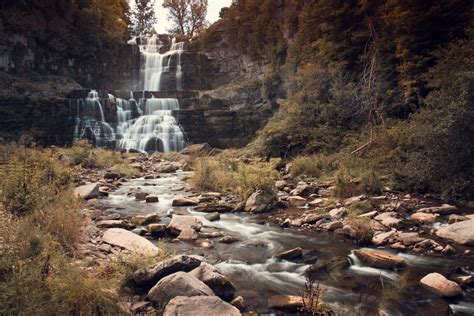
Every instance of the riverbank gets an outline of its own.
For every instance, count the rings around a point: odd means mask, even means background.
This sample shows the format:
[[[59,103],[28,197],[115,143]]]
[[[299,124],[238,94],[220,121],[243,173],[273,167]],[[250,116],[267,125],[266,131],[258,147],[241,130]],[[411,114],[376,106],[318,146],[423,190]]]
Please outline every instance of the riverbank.
[[[246,307],[239,306],[243,312],[288,312],[302,307],[301,295],[308,275],[320,282],[325,290],[324,298],[333,309],[343,314],[355,308],[372,312],[376,310],[407,312],[429,311],[428,304],[446,309],[470,309],[472,276],[469,266],[472,259],[470,246],[462,245],[436,235],[437,231],[454,219],[470,218],[471,209],[465,205],[458,207],[441,206],[443,202],[387,191],[380,195],[336,199],[331,192],[332,183],[302,183],[283,174],[284,180],[276,180],[277,197],[265,206],[251,203],[267,199],[251,198],[243,204],[234,194],[194,190],[190,184],[192,173],[179,171],[190,168],[189,158],[176,156],[170,161],[136,154],[131,163],[140,171],[140,177],[125,181],[106,173],[84,177],[81,182],[98,181],[102,197],[88,201],[91,236],[85,248],[86,266],[100,266],[116,259],[124,247],[118,242],[104,241],[106,231],[120,229],[129,230],[178,255],[198,255],[218,269],[235,288],[236,304],[246,303]],[[418,284],[422,278],[432,272],[438,272],[457,282],[462,292],[457,291],[453,298],[443,299]],[[132,313],[142,310],[152,311],[154,306],[147,296],[148,292],[142,289],[137,292],[131,291],[122,304],[123,308]],[[415,220],[421,214],[438,220],[431,223]],[[406,294],[416,298],[410,303],[400,304]],[[375,307],[369,303],[372,296],[379,297],[380,303]],[[433,215],[434,211],[444,211],[442,215]],[[381,248],[374,253],[367,249]],[[265,211],[254,215],[257,209]],[[352,250],[367,246],[358,252]],[[361,300],[362,293],[368,297]]]

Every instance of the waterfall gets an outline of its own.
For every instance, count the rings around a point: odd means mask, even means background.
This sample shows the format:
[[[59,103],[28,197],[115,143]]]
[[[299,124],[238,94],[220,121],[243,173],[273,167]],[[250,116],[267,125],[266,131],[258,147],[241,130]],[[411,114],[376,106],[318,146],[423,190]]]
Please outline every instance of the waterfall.
[[[162,91],[163,75],[171,73],[173,59],[176,59],[176,70],[175,74],[176,90],[182,90],[182,79],[183,75],[181,63],[181,56],[184,50],[184,42],[180,42],[176,43],[174,37],[169,51],[162,53],[160,51],[163,45],[156,34],[148,38],[145,45],[140,46],[140,51],[142,55],[143,61],[141,72],[142,72],[142,86],[144,91]]]
[[[76,100],[77,111],[75,131],[74,132],[74,140],[84,139],[88,139],[94,142],[97,147],[105,147],[109,145],[108,142],[116,139],[115,131],[105,119],[104,110],[97,91],[91,90],[85,100]],[[81,116],[81,108],[83,113]]]
[[[155,150],[165,152],[182,150],[184,146],[184,136],[181,129],[172,115],[172,111],[180,109],[178,100],[169,98],[161,99],[151,98],[153,99],[142,99],[144,103],[144,115],[133,121],[127,129],[119,146],[125,149],[133,149],[141,151],[146,151]]]

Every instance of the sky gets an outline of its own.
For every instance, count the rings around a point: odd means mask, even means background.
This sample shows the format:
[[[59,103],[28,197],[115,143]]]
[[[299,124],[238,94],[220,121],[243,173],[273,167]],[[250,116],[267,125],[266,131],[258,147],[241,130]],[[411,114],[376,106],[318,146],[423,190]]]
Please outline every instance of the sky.
[[[219,13],[222,7],[228,7],[232,4],[232,0],[208,0],[208,8],[207,19],[211,24],[219,19]],[[158,22],[155,28],[158,33],[166,33],[170,27],[170,23],[168,22],[167,15],[167,10],[162,7],[163,0],[156,0],[156,14]]]

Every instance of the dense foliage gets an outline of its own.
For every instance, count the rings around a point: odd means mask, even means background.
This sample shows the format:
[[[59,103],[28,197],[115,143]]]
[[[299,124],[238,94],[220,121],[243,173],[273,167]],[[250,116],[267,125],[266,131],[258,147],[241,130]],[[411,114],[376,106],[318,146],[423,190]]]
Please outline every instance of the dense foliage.
[[[253,145],[254,152],[268,156],[290,157],[300,153],[336,155],[339,162],[353,156],[363,159],[368,157],[378,164],[370,166],[390,175],[398,186],[463,194],[473,190],[466,185],[473,177],[472,156],[472,130],[467,123],[472,117],[472,71],[466,70],[472,57],[472,39],[467,35],[472,13],[471,2],[463,0],[419,1],[386,0],[382,1],[362,0],[341,1],[325,0],[303,0],[269,1],[240,0],[221,12],[222,20],[209,29],[202,38],[203,42],[212,42],[223,33],[224,42],[230,47],[268,62],[267,81],[272,86],[266,89],[269,97],[286,96],[280,103],[280,109],[263,130]]]

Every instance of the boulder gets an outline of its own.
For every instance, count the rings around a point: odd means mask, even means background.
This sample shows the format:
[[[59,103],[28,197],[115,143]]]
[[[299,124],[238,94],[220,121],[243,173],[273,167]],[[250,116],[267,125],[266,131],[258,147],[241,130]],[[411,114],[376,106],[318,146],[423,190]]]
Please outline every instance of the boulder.
[[[297,258],[302,257],[303,253],[303,251],[301,247],[297,247],[283,252],[277,255],[278,258],[288,260],[296,259]]]
[[[217,212],[221,213],[230,212],[234,210],[234,206],[225,203],[219,202],[209,202],[211,203],[206,203],[198,205],[194,210],[200,212],[210,213]]]
[[[159,202],[159,197],[156,195],[147,195],[145,199],[146,203],[155,203]]]
[[[220,220],[220,213],[218,212],[214,212],[209,214],[208,214],[204,217],[208,220],[211,221],[215,221]]]
[[[372,239],[372,243],[378,246],[381,245],[382,245],[388,242],[395,237],[396,233],[397,232],[393,230],[391,231],[385,232],[375,235]]]
[[[350,263],[346,257],[339,256],[335,256],[328,260],[319,260],[306,269],[305,274],[311,277],[316,274],[327,273],[331,273],[335,271],[339,271],[349,267]]]
[[[193,256],[179,255],[163,261],[159,263],[154,266],[147,268],[143,268],[136,271],[133,275],[133,279],[136,284],[140,286],[156,284],[158,281],[167,276],[180,271],[187,272],[191,271],[197,267],[201,264],[201,260]]]
[[[430,273],[424,277],[420,280],[420,284],[432,292],[442,297],[454,297],[462,295],[462,290],[458,284],[445,278],[444,276],[438,273]]]
[[[420,209],[416,212],[429,213],[437,213],[443,215],[447,215],[457,213],[459,213],[460,210],[455,206],[453,206],[448,204],[444,204],[438,207],[429,207]]]
[[[438,217],[438,215],[437,214],[433,214],[421,212],[417,212],[413,214],[409,217],[417,221],[424,223],[432,223],[437,221]]]
[[[161,305],[167,303],[176,296],[213,296],[214,294],[210,288],[205,284],[193,276],[185,272],[177,272],[163,278],[154,286],[149,290],[147,297],[152,303]]]
[[[167,303],[163,316],[185,316],[208,315],[240,316],[242,315],[237,308],[215,296],[195,296],[191,297],[181,296],[177,296]]]
[[[321,227],[323,229],[330,230],[328,231],[333,231],[340,228],[343,228],[344,225],[343,224],[341,221],[332,221],[330,222],[321,224],[319,227]]]
[[[270,308],[281,309],[289,310],[293,311],[297,311],[303,307],[303,300],[301,296],[283,295],[274,295],[268,299],[268,305]]]
[[[329,211],[329,215],[330,215],[332,219],[337,219],[335,220],[341,219],[345,216],[347,215],[347,209],[343,207],[339,207],[341,208],[336,208]]]
[[[308,197],[310,195],[315,192],[315,188],[305,182],[299,182],[295,189],[293,189],[290,193],[291,195],[296,196]]]
[[[90,183],[92,184],[83,185],[75,188],[74,191],[74,195],[81,198],[87,200],[100,197],[99,196],[99,189],[100,185],[97,183]]]
[[[474,246],[474,219],[469,220],[463,221],[448,225],[439,229],[436,233],[437,236],[448,239],[460,244]]]
[[[421,238],[417,232],[401,232],[397,234],[398,239],[406,246],[410,246],[420,242],[424,240],[425,239]]]
[[[165,224],[151,224],[147,225],[147,231],[153,236],[162,236],[166,233],[167,227]]]
[[[300,196],[291,196],[287,198],[287,199],[289,206],[297,207],[306,205],[307,201],[306,199]]]
[[[141,201],[145,200],[148,195],[150,194],[146,192],[136,192],[135,195],[135,200],[140,201]]]
[[[202,262],[200,266],[188,273],[195,277],[204,283],[211,288],[214,293],[221,298],[227,301],[231,300],[234,296],[236,291],[234,286],[217,268],[212,265]]]
[[[247,200],[245,204],[244,209],[245,211],[255,213],[259,213],[264,212],[270,210],[273,206],[275,202],[275,197],[265,191],[261,190],[258,190],[252,194]]]
[[[172,202],[172,206],[177,206],[175,207],[184,206],[195,206],[199,204],[199,202],[197,199],[182,197],[175,197]]]
[[[232,244],[230,243],[238,242],[239,240],[238,238],[228,235],[226,236],[225,236],[217,240],[217,242],[227,244]]]
[[[102,241],[109,244],[117,246],[136,253],[141,254],[148,256],[154,256],[158,255],[160,251],[159,248],[143,237],[121,228],[111,228],[106,231],[102,237]]]
[[[177,239],[185,241],[195,240],[199,237],[198,236],[195,230],[190,228],[191,229],[185,229],[181,231],[177,238]]]
[[[450,214],[448,218],[448,223],[451,224],[458,222],[459,222],[471,219],[469,217],[456,214]]]
[[[173,215],[171,221],[168,226],[168,229],[171,233],[175,235],[179,235],[180,234],[182,230],[187,230],[192,229],[196,231],[200,231],[202,227],[202,222],[198,219],[192,216],[182,215]]]
[[[354,254],[358,257],[361,262],[371,267],[383,269],[397,269],[402,268],[406,266],[406,261],[402,258],[398,256],[390,254],[386,252],[377,250],[367,249],[357,249],[359,250],[354,250]]]

